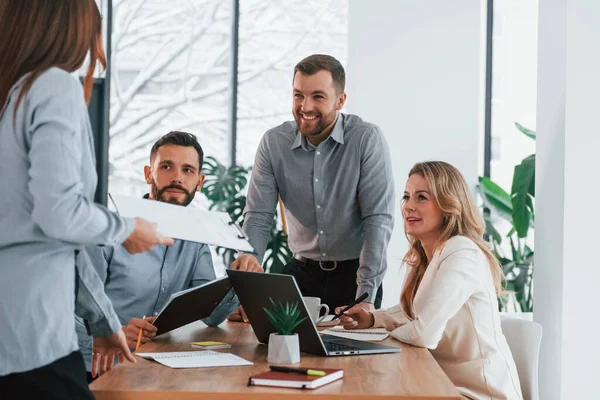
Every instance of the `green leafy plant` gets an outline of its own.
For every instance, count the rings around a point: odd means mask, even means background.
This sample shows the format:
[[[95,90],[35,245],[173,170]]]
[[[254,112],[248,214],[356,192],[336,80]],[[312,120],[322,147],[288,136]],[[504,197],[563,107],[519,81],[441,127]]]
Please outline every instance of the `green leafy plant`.
[[[276,304],[270,296],[269,299],[272,305],[272,309],[263,308],[271,324],[280,335],[290,335],[297,326],[308,318],[306,316],[301,318],[301,314],[297,302],[286,302],[284,306],[279,300]]]
[[[248,179],[248,170],[242,167],[234,165],[227,168],[214,158],[209,156],[205,159],[202,172],[207,176],[201,190],[211,203],[209,210],[225,211],[230,205],[232,201],[246,186]]]
[[[246,196],[242,194],[247,184],[250,169],[239,166],[226,167],[213,157],[206,157],[202,172],[207,176],[201,191],[211,203],[208,209],[227,212],[230,216],[239,226],[243,226],[243,213],[246,203]],[[274,219],[267,248],[264,256],[263,267],[267,272],[279,273],[292,256],[287,241],[287,235],[277,226],[278,216],[276,212]],[[235,250],[218,247],[216,251],[223,259],[225,265],[230,265],[235,259],[237,251]]]
[[[516,301],[523,312],[533,311],[533,292],[532,288],[534,251],[527,244],[528,235],[534,228],[535,213],[534,209],[535,189],[535,153],[523,159],[519,165],[515,166],[510,195],[490,179],[485,177],[479,177],[479,191],[485,207],[484,216],[486,227],[486,233],[489,237],[494,252],[501,263],[506,280],[506,289],[515,296]],[[509,223],[509,229],[507,233],[501,234],[492,221],[492,213]],[[516,122],[515,127],[524,134],[534,140],[536,136],[535,132],[525,128]],[[501,309],[505,310],[506,302],[502,302]],[[510,253],[504,250],[510,246]]]

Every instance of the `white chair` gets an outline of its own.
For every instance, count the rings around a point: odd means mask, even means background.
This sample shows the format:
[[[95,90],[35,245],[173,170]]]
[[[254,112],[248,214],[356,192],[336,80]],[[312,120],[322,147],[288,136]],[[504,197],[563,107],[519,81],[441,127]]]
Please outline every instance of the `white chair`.
[[[501,326],[511,351],[517,368],[524,400],[539,400],[538,387],[538,368],[539,354],[542,335],[542,326],[536,322],[515,318],[513,318],[501,315]]]

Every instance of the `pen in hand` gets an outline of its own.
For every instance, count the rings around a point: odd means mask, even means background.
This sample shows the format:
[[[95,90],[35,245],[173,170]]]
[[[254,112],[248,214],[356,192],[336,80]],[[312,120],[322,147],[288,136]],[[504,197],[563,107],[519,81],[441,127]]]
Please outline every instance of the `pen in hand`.
[[[368,297],[368,293],[365,292],[360,296],[352,302],[338,314],[335,314],[333,318],[332,317],[332,321],[338,319],[343,313],[347,311],[354,306],[360,303]]]
[[[142,338],[143,328],[140,328],[140,330],[138,336],[137,342],[135,350],[137,352],[140,346],[141,338]],[[145,320],[146,318],[145,314],[142,319]]]

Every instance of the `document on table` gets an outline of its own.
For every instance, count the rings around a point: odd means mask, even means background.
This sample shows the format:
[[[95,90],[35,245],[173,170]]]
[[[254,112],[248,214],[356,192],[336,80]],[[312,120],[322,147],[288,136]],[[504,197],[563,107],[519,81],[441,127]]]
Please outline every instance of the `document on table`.
[[[341,321],[338,319],[332,320],[336,316],[332,314],[326,316],[325,317],[322,321],[317,324],[318,327],[329,327],[338,325]]]
[[[320,332],[320,333],[344,338],[357,340],[364,341],[382,341],[389,336],[389,332],[382,328],[373,328],[365,329],[347,330],[340,326],[336,326]]]
[[[228,213],[202,210],[191,206],[186,207],[162,202],[114,194],[109,195],[116,212],[125,217],[139,217],[155,223],[159,232],[164,235],[172,238],[218,246],[252,253],[254,250],[241,230],[231,219]]]
[[[212,351],[189,351],[185,352],[174,352],[152,353],[134,353],[138,356],[148,359],[152,359],[157,362],[171,368],[197,368],[214,367],[237,366],[244,366],[253,365],[253,363],[230,353],[223,353]]]

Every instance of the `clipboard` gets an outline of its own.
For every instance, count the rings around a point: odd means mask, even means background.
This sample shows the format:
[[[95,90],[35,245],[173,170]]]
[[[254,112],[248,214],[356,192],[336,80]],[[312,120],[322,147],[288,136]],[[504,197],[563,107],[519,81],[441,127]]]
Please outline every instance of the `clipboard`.
[[[227,277],[224,277],[205,284],[178,292],[171,295],[170,299],[154,321],[153,325],[157,327],[157,336],[196,321],[210,316],[215,309],[225,297],[233,286]]]
[[[115,194],[108,194],[116,212],[123,217],[138,217],[157,224],[157,228],[160,233],[171,238],[207,244],[248,252],[255,252],[247,238],[239,226],[232,221],[228,213],[202,210],[191,206],[186,207],[152,200]]]

